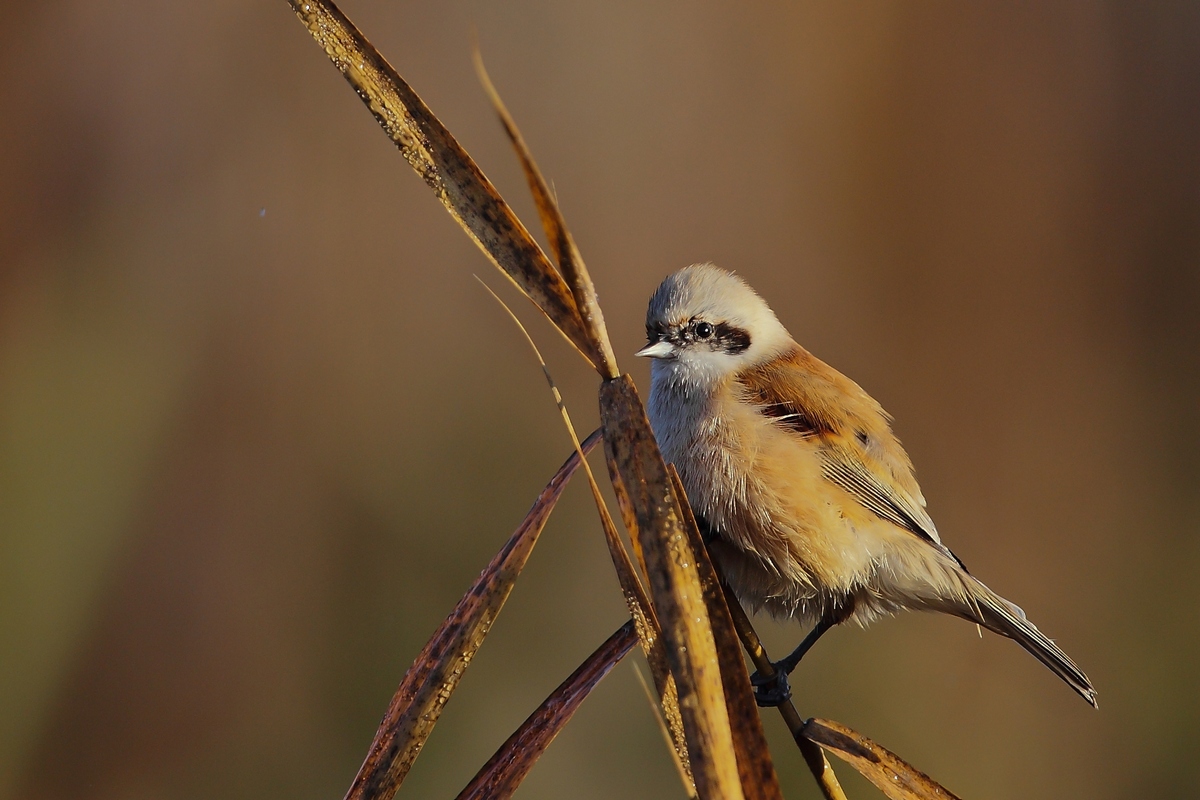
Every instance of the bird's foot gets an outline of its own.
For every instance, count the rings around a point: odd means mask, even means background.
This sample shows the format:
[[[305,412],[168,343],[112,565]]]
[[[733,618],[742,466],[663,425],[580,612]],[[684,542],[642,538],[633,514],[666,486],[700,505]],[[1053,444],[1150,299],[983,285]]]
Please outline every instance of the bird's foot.
[[[757,706],[767,708],[780,706],[791,698],[791,691],[786,666],[780,662],[773,664],[774,672],[769,677],[756,670],[750,677],[750,682],[754,689],[754,696]]]

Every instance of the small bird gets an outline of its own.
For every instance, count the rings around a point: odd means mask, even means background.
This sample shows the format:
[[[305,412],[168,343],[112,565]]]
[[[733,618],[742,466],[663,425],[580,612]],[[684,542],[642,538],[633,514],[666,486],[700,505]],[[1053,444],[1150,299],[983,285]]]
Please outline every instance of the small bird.
[[[776,664],[776,679],[752,677],[759,705],[778,705],[790,696],[787,677],[811,646],[831,627],[850,620],[862,625],[904,609],[937,611],[961,617],[1016,641],[1095,707],[1097,694],[1085,674],[1015,606],[978,581],[942,542],[914,476],[912,463],[891,428],[891,417],[863,389],[797,344],[764,300],[738,276],[707,263],[687,267],[667,277],[650,298],[646,323],[648,344],[636,354],[654,359],[647,414],[665,459],[675,464],[714,560],[739,599],[752,607],[815,625],[794,652]]]

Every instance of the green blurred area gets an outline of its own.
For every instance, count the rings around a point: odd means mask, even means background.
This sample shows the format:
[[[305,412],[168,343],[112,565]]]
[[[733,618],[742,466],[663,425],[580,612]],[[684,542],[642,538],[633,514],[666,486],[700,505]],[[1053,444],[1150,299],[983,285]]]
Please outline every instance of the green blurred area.
[[[1018,648],[952,618],[912,616],[827,636],[794,678],[800,712],[837,719],[879,740],[965,797],[1197,797],[1200,474],[1200,4],[1159,4],[411,3],[347,0],[342,6],[454,132],[526,220],[536,222],[517,166],[470,68],[472,28],[494,79],[554,187],[595,278],[620,363],[645,387],[646,365],[634,362],[646,299],[666,272],[707,259],[746,275],[801,342],[860,383],[894,413],[943,536],[983,580],[1018,603],[1090,673],[1102,707],[1095,713]],[[43,2],[8,7],[0,52],[0,695],[0,799],[338,797],[349,784],[393,689],[424,641],[501,544],[570,447],[527,345],[471,275],[509,290],[407,166],[284,3]],[[451,797],[546,694],[623,620],[623,604],[583,485],[572,488],[400,796]],[[630,666],[609,676],[526,781],[521,798],[682,797],[673,766]],[[595,376],[520,299],[583,433],[595,423]],[[788,797],[817,795],[777,718],[766,718]],[[802,631],[763,620],[764,635],[781,654]],[[877,796],[840,768],[853,797]]]

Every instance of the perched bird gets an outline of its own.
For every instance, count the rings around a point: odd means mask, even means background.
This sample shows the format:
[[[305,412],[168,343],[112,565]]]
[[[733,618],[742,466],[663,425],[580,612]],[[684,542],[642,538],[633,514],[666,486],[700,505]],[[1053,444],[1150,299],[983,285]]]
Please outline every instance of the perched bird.
[[[775,706],[789,696],[786,677],[823,632],[847,620],[862,624],[903,609],[939,611],[961,617],[1016,641],[1095,707],[1097,696],[1088,678],[1062,650],[1027,620],[1023,611],[978,581],[942,542],[914,476],[913,466],[890,426],[891,416],[859,386],[797,345],[764,300],[739,277],[706,263],[685,268],[665,278],[650,300],[646,320],[648,343],[637,355],[653,358],[648,414],[665,460],[675,463],[712,555],[735,593],[745,604],[816,625],[796,650],[777,665],[778,678],[770,682],[754,676],[758,703]]]

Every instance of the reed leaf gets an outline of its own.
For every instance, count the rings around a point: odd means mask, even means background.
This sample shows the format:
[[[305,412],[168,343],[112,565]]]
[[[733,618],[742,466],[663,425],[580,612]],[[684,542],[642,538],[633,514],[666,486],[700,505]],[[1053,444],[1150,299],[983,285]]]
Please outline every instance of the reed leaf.
[[[405,157],[464,230],[602,374],[615,370],[612,359],[607,359],[593,343],[608,340],[596,304],[586,326],[572,290],[552,267],[521,222],[460,145],[394,69],[331,0],[287,0],[302,21]],[[613,526],[601,510],[606,537],[622,587],[654,675],[667,718],[676,732],[682,727],[673,683],[665,666],[655,620],[644,591],[636,591],[635,575]],[[577,276],[576,289],[594,303],[594,292],[580,259],[573,259],[567,267]],[[687,752],[682,736],[678,736],[680,756],[687,763]],[[552,242],[562,238],[551,234]]]
[[[525,293],[593,366],[605,363],[585,325],[571,290],[553,267],[517,216],[463,148],[400,75],[331,0],[287,0],[329,58],[348,81],[405,158],[476,245]]]
[[[606,456],[618,501],[637,525],[634,532],[644,554],[655,611],[661,627],[668,663],[677,686],[693,776],[700,798],[742,798],[741,782],[727,712],[718,657],[693,551],[683,527],[680,498],[674,491],[642,405],[631,379],[625,375],[601,384],[600,401]]]
[[[688,797],[694,800],[697,796],[695,785],[690,773],[690,769],[685,767],[676,750],[675,736],[666,721],[661,709],[661,704],[646,680],[641,670],[634,665],[634,671],[639,683],[649,703],[656,722],[663,736],[678,772],[684,785]]]
[[[802,735],[843,759],[864,776],[891,800],[960,800],[957,796],[947,790],[932,779],[897,756],[868,738],[838,723],[821,719],[811,719],[803,726]]]
[[[571,290],[582,315],[585,328],[600,359],[596,366],[603,378],[616,378],[619,374],[593,283],[554,197],[515,123],[489,77],[477,48],[474,59],[478,76],[520,161],[554,257]]]
[[[821,748],[803,735],[804,722],[789,698],[778,706],[778,710],[793,737],[825,800],[848,800]],[[752,624],[738,600],[723,578],[721,584],[736,631],[757,670],[765,677],[771,677],[774,673],[774,667]]]
[[[636,571],[607,509],[604,505],[601,519],[606,541],[622,593],[636,629],[643,654],[649,667],[664,720],[671,738],[676,760],[680,767],[688,796],[695,796],[696,790],[676,679],[671,671],[664,645],[661,628],[649,596]],[[598,486],[594,491],[599,496]]]
[[[625,657],[636,642],[638,637],[631,619],[617,630],[562,683],[543,702],[504,743],[458,796],[458,800],[504,800],[513,794],[534,764],[570,719],[583,701],[610,670]]]
[[[681,506],[685,531],[696,558],[696,564],[713,633],[743,792],[747,800],[784,800],[772,760],[757,705],[753,697],[749,677],[731,614],[716,570],[703,541],[690,505],[684,501]],[[670,463],[667,468],[676,497],[687,496],[674,465]]]
[[[502,608],[568,481],[583,461],[580,452],[571,454],[539,496],[522,522],[426,644],[394,694],[365,759],[346,796],[347,800],[392,800],[435,725],[442,711]],[[580,447],[585,456],[600,441],[600,431],[596,431]]]
[[[683,772],[685,787],[691,797],[694,791],[675,682],[670,673],[661,641],[661,632],[647,593],[636,573],[617,531],[598,484],[587,460],[583,459],[583,465],[623,594],[645,656],[651,668],[662,709],[672,736],[676,760]],[[571,440],[582,457],[579,440],[562,396],[536,343],[516,314],[497,294],[481,281],[484,287],[501,306],[520,331],[539,363]]]
[[[680,768],[688,796],[695,796],[696,790],[676,680],[671,671],[662,637],[662,631],[649,596],[637,573],[612,520],[606,506],[601,516],[606,541],[622,593],[639,637],[639,642],[650,669],[663,719],[670,735],[676,761]]]

